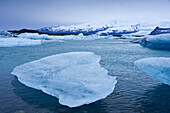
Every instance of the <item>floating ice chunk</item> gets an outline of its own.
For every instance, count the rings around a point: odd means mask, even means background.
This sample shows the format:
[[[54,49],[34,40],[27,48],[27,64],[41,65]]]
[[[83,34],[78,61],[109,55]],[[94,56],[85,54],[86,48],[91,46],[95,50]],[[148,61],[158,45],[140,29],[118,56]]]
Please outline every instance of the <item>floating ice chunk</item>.
[[[157,57],[153,58],[147,58],[141,59],[136,61],[135,64],[136,66],[147,74],[160,81],[163,83],[170,85],[170,58],[168,57]]]
[[[83,37],[84,36],[83,33],[78,34],[79,37]]]
[[[39,40],[32,40],[28,39],[16,38],[0,38],[0,47],[6,47],[21,46],[36,45],[40,45],[41,43],[41,41]]]
[[[108,71],[101,67],[99,63],[100,59],[101,59],[100,56],[93,54],[95,53],[87,52],[69,52],[71,53],[66,53],[54,55],[47,57],[28,63],[15,67],[13,71],[12,70],[12,74],[17,76],[19,81],[24,84],[30,87],[41,90],[46,93],[53,96],[58,98],[60,104],[65,105],[71,107],[75,107],[91,103],[104,98],[113,92],[116,82],[117,82],[115,77],[109,76],[107,75]]]
[[[138,29],[139,25],[140,24],[135,24],[137,25],[125,26],[127,25],[121,26],[117,26],[111,27],[103,31],[98,32],[98,34],[105,35],[119,35],[128,34],[135,33],[139,31],[139,27]]]
[[[166,49],[170,50],[170,34],[161,34],[159,35],[151,35],[147,36],[147,38],[142,39],[140,43],[142,46],[155,49]]]
[[[84,37],[83,33],[81,33],[77,35],[71,35],[57,36],[52,36],[44,34],[41,34],[41,35],[37,33],[23,33],[19,35],[18,34],[18,38],[30,39],[35,40],[50,40],[54,41],[69,40],[90,40],[105,39],[113,39],[113,36],[100,36],[96,34],[85,36]]]
[[[170,33],[166,34],[154,35],[156,36],[151,35],[147,36],[147,40],[148,42],[157,43],[166,43],[170,44]]]
[[[23,33],[19,35],[18,34],[18,38],[23,38],[37,40],[54,40],[55,36],[50,36],[46,34],[41,34],[41,35],[37,33]]]
[[[170,33],[170,28],[161,28],[157,26],[150,34],[151,35],[156,35],[161,34]],[[170,23],[169,22],[169,24],[170,24]]]
[[[0,29],[0,38],[7,38],[12,37],[12,34],[10,32]]]

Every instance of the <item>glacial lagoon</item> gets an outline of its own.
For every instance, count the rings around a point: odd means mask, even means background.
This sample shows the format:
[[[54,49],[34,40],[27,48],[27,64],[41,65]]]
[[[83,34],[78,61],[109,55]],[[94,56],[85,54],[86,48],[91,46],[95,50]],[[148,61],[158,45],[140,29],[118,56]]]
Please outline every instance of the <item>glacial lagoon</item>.
[[[0,48],[0,113],[13,113],[18,112],[35,113],[118,113],[122,112],[129,113],[140,113],[144,112],[161,113],[165,113],[169,111],[170,101],[170,87],[158,81],[147,75],[135,66],[134,62],[142,58],[153,57],[170,57],[170,51],[162,50],[157,50],[145,48],[139,45],[140,44],[129,43],[129,40],[115,39],[102,39],[98,40],[72,40],[60,42],[54,42],[44,43],[41,45],[30,46],[20,47],[6,47]],[[26,86],[18,81],[17,77],[10,74],[16,66],[39,59],[45,57],[56,54],[64,53],[69,52],[80,52],[83,51],[92,52],[95,54],[101,56],[100,65],[105,68],[110,76],[115,76],[117,80],[116,86],[113,92],[107,97],[90,104],[74,108],[70,108],[59,104],[58,99],[42,92],[42,91],[31,88]]]

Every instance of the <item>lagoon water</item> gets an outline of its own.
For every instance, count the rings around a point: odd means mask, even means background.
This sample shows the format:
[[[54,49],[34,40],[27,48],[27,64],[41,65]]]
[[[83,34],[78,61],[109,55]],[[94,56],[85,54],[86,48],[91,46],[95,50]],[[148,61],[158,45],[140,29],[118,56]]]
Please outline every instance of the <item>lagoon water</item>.
[[[142,58],[153,57],[170,57],[170,51],[156,50],[144,48],[138,44],[131,43],[127,40],[119,40],[117,39],[113,40],[104,39],[100,40],[73,40],[61,42],[55,42],[45,43],[41,45],[33,46],[18,47],[14,47],[0,48],[0,113],[17,113],[21,112],[28,113],[168,113],[170,110],[170,86],[163,84],[147,75],[141,71],[134,65],[134,61]],[[70,108],[59,104],[57,98],[51,96],[46,94],[41,91],[27,87],[23,84],[18,81],[16,77],[10,74],[14,67],[35,60],[48,56],[61,53],[70,52],[75,52],[78,51],[89,51],[101,56],[101,60],[100,62],[101,66],[108,70],[110,76],[117,76],[117,82],[114,92],[106,98],[98,101],[94,103],[75,108]]]

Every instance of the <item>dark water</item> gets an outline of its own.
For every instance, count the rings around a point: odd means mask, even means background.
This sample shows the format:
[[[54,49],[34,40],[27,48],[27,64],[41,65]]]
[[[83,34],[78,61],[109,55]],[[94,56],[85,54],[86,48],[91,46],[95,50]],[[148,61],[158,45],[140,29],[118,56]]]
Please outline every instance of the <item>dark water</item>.
[[[170,51],[155,50],[144,48],[137,44],[128,43],[128,41],[122,40],[96,40],[92,41],[76,41],[56,42],[46,43],[40,46],[15,47],[9,48],[0,48],[0,113],[17,113],[23,111],[27,113],[168,113],[170,110],[170,87],[164,84],[163,84],[140,71],[134,64],[134,60],[135,61],[142,58],[151,57],[170,57]],[[63,106],[59,104],[57,98],[48,95],[40,91],[27,87],[19,82],[16,77],[10,74],[14,67],[24,63],[39,59],[51,55],[60,53],[71,52],[75,51],[90,51],[102,57],[100,63],[103,67],[109,71],[109,75],[117,77],[118,82],[115,89],[113,93],[106,98],[98,101],[94,103],[75,108],[70,109],[69,107]]]

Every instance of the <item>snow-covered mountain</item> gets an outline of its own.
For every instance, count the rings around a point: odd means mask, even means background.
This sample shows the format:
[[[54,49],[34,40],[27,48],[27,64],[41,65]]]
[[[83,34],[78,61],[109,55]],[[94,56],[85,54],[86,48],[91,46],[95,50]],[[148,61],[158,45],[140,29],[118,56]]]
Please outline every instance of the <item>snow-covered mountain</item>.
[[[106,35],[115,35],[133,33],[139,31],[138,28],[139,30],[139,24],[137,23],[131,24],[123,23],[115,21],[112,21],[108,22],[100,22],[88,23],[75,25],[61,26],[57,26],[45,27],[37,30],[40,32],[56,34],[78,34],[83,33],[85,35],[97,34]]]
[[[127,19],[120,19],[102,22],[94,22],[81,24],[73,25],[69,25],[55,26],[45,27],[38,29],[35,30],[25,29],[10,31],[8,31],[14,34],[29,33],[47,34],[50,35],[77,35],[81,33],[84,35],[92,35],[94,34],[107,36],[108,35],[128,35],[141,36],[148,35],[158,26],[162,28],[170,28],[170,19],[162,20],[164,19],[156,19],[158,20],[152,19],[129,19],[125,18]]]
[[[124,19],[119,19],[117,20],[113,20],[105,22],[96,22],[80,24],[75,25],[61,26],[54,26],[46,27],[36,30],[39,32],[54,34],[78,34],[82,33],[85,35],[97,34],[102,35],[118,35],[127,34],[142,35],[146,35],[151,34],[149,33],[158,26],[163,27],[170,27],[170,21],[169,19],[165,20],[161,19]]]
[[[59,26],[45,27],[37,30],[40,32],[50,33],[55,34],[78,34],[83,33],[85,35],[95,34],[100,31],[103,31],[109,28],[110,27],[106,25],[102,26],[96,26],[93,24],[94,25],[88,24],[81,24],[79,25],[62,26]]]

